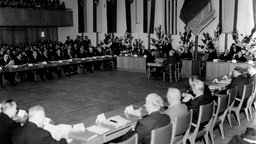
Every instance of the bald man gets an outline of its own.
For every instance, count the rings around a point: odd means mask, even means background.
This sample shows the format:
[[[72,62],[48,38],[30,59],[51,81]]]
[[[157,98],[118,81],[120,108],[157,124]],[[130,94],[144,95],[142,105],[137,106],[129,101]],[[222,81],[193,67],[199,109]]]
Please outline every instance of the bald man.
[[[170,104],[168,108],[164,113],[170,116],[172,122],[174,121],[175,117],[184,115],[185,114],[188,112],[187,107],[185,104],[181,103],[181,94],[179,89],[175,88],[169,88],[166,96],[168,103]]]
[[[31,107],[29,110],[29,122],[27,123],[23,126],[19,128],[15,129],[12,139],[13,144],[67,144],[67,143],[66,139],[63,138],[58,141],[54,139],[53,138],[50,133],[42,128],[44,126],[45,114],[44,108],[42,106],[36,105],[38,106]]]

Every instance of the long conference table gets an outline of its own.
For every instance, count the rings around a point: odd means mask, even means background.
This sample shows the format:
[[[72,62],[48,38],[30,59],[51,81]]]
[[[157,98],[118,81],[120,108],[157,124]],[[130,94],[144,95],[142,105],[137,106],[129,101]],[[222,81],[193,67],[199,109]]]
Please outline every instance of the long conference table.
[[[117,138],[124,135],[125,134],[136,125],[137,122],[140,118],[136,116],[126,115],[124,113],[125,108],[123,107],[107,113],[105,114],[107,118],[118,115],[130,121],[130,122],[124,125],[117,128],[114,127],[109,125],[101,125],[101,127],[104,127],[110,129],[110,130],[102,134],[98,134],[95,137],[91,138],[91,136],[96,134],[88,130],[84,131],[74,132],[69,133],[68,137],[73,140],[70,144],[102,144],[108,142]],[[97,117],[93,117],[84,121],[84,123],[85,127],[89,127],[95,125],[97,125],[95,121]],[[144,108],[142,111],[142,116],[147,114],[146,110]],[[139,108],[138,104],[133,107],[135,108]]]
[[[208,80],[221,77],[227,74],[233,70],[234,70],[235,67],[239,66],[243,68],[247,68],[253,65],[254,64],[242,63],[237,62],[239,63],[225,62],[209,62],[211,61],[207,62],[206,67],[206,79]]]
[[[36,79],[36,75],[37,71],[44,69],[56,68],[60,68],[61,69],[66,66],[77,65],[85,65],[89,63],[102,62],[108,62],[112,61],[113,63],[114,68],[116,64],[116,57],[114,56],[97,56],[99,57],[85,58],[79,58],[67,60],[53,61],[46,62],[42,62],[34,64],[15,65],[11,65],[0,70],[1,80],[1,86],[4,87],[5,83],[5,76],[8,74],[13,73],[17,73],[30,71],[33,73],[35,81]]]

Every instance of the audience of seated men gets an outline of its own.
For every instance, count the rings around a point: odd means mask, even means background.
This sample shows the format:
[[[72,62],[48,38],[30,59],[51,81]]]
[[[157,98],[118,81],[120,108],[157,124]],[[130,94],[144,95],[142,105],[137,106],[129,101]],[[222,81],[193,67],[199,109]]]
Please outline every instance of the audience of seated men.
[[[22,126],[15,129],[13,133],[12,139],[12,143],[15,144],[67,144],[67,136],[65,135],[58,141],[54,139],[53,138],[50,133],[42,128],[44,124],[45,116],[45,112],[43,107],[38,105],[36,106],[34,106],[29,109],[28,118],[28,122],[26,123]]]
[[[168,103],[170,104],[168,108],[164,113],[170,116],[172,122],[174,121],[175,117],[181,116],[187,113],[188,109],[187,111],[187,106],[185,104],[181,103],[181,93],[179,89],[175,88],[169,88],[166,96]]]
[[[4,100],[2,103],[2,112],[0,114],[0,143],[3,144],[12,144],[12,137],[14,129],[21,126],[21,123],[19,122],[25,122],[26,119],[25,119],[22,121],[17,121],[20,119],[13,120],[17,112],[17,106],[15,101],[8,99],[10,100]]]
[[[138,121],[134,129],[135,130],[131,130],[124,135],[121,139],[124,140],[136,133],[138,134],[138,143],[141,144],[150,144],[151,135],[151,131],[157,128],[162,127],[170,123],[170,119],[168,115],[160,113],[161,106],[162,108],[163,106],[163,101],[161,97],[157,94],[153,93],[147,95],[146,100],[145,106],[146,110],[148,113],[148,115],[147,115]]]
[[[183,94],[184,97],[182,101],[185,102],[188,108],[188,110],[193,110],[193,116],[192,120],[195,124],[197,121],[199,113],[199,109],[200,105],[203,105],[211,103],[213,100],[213,99],[211,95],[212,94],[204,93],[204,83],[201,81],[197,79],[193,79],[193,81],[191,81],[191,84],[192,90],[195,95],[195,96],[190,95],[192,94]]]

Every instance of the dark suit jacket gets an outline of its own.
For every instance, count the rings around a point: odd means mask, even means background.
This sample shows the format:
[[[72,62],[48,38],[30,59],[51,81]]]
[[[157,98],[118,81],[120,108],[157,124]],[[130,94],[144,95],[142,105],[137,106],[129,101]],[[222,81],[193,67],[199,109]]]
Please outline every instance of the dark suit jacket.
[[[37,63],[41,61],[38,55],[36,58],[33,56],[32,55],[29,59],[29,63]]]
[[[149,115],[145,117],[138,121],[136,127],[135,126],[135,131],[138,135],[138,140],[139,144],[150,144],[151,136],[151,131],[157,128],[162,127],[170,123],[170,119],[168,115],[164,114],[162,114],[159,112],[154,112]]]
[[[0,113],[0,144],[12,144],[11,140],[13,132],[13,131],[15,128],[20,126],[20,124],[15,121],[14,121],[5,114],[4,113]]]
[[[193,112],[193,120],[191,120],[195,123],[197,123],[199,113],[199,109],[200,105],[203,105],[211,103],[213,100],[212,96],[206,93],[207,94],[204,94],[195,98],[195,99],[186,103],[186,104],[188,108],[188,110],[191,110],[192,108]]]
[[[249,78],[248,83],[250,83],[254,82],[255,85],[256,83],[256,74],[255,74]]]
[[[233,78],[232,77],[231,83],[225,88],[229,89],[234,88],[236,86],[238,86],[237,93],[237,97],[241,99],[243,92],[243,87],[241,86],[249,84],[248,83],[248,79],[242,75],[237,76],[239,77]]]
[[[56,141],[56,140],[52,138],[51,134],[47,131],[41,128],[37,127],[37,125],[33,123],[29,122],[23,126],[16,129],[14,131],[12,139],[13,144],[67,144],[66,140],[64,139],[59,140],[61,141]]]

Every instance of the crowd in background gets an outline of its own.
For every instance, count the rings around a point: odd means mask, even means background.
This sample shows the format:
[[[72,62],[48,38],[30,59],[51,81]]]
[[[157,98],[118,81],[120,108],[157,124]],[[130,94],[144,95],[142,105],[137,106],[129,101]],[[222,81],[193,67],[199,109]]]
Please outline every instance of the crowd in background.
[[[9,7],[26,8],[30,8],[37,9],[35,8],[46,9],[60,9],[65,10],[66,8],[65,3],[63,2],[58,1],[60,0],[0,0],[0,7]]]

